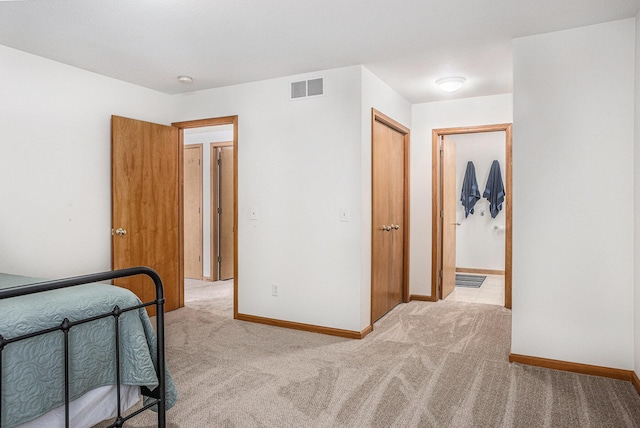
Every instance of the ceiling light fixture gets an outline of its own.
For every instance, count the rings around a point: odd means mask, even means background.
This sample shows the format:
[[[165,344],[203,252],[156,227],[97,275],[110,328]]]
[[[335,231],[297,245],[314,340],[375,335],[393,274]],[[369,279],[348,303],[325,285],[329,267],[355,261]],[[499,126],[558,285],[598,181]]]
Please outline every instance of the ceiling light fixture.
[[[457,77],[449,77],[440,79],[435,82],[438,87],[443,91],[448,92],[454,92],[458,90],[462,87],[466,80],[464,77],[455,76]]]
[[[192,83],[193,81],[193,79],[191,77],[187,76],[179,76],[178,79],[179,82],[184,83]]]

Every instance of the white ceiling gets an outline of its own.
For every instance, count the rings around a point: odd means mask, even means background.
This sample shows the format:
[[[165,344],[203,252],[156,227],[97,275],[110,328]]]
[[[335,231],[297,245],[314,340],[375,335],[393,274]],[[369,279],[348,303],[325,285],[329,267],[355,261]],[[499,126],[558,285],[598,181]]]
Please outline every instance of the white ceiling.
[[[640,0],[271,0],[50,0],[46,1],[0,1],[0,44],[170,94],[192,91],[358,64],[363,64],[412,103],[512,92],[512,38],[633,17],[640,8]],[[468,79],[465,87],[452,95],[440,92],[434,85],[435,79],[460,74]],[[195,81],[188,85],[177,82],[178,75],[190,75]]]

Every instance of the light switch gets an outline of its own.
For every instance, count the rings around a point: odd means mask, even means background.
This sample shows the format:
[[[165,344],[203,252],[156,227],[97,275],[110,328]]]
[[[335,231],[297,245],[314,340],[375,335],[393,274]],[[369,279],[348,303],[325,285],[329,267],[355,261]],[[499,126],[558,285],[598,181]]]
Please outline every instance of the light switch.
[[[258,220],[258,206],[256,205],[252,205],[250,208],[250,220]]]
[[[349,222],[350,220],[350,214],[348,209],[344,208],[340,208],[340,213],[339,218],[341,222]]]

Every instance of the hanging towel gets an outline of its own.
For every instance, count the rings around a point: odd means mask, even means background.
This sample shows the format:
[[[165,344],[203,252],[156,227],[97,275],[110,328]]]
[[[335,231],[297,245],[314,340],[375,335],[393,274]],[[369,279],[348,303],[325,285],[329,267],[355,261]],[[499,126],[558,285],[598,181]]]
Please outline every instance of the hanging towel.
[[[476,203],[480,198],[479,186],[478,186],[476,178],[475,169],[473,162],[469,161],[467,165],[463,181],[461,196],[460,200],[465,209],[465,218],[468,217],[469,213],[474,214],[474,207]]]
[[[492,163],[489,175],[483,197],[487,199],[490,203],[491,218],[495,218],[502,209],[502,205],[505,197],[505,191],[501,175],[499,161],[495,160]]]

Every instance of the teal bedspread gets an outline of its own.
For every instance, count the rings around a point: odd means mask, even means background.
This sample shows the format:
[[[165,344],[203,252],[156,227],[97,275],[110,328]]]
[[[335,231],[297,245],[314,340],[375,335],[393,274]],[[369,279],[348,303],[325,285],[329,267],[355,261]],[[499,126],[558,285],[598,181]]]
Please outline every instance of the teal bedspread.
[[[64,404],[64,336],[60,330],[45,335],[8,344],[2,352],[2,427],[10,428],[32,420],[54,408]],[[140,300],[128,290],[107,284],[89,284],[52,291],[0,300],[0,334],[6,339],[60,325],[65,317],[73,321],[112,311],[117,304],[122,309],[140,304]],[[95,388],[116,383],[115,356],[115,329],[113,316],[100,320],[72,327],[69,331],[70,355],[70,395],[72,400]],[[155,370],[156,358],[156,340],[155,335],[145,309],[137,309],[120,315],[121,382],[128,385],[146,386],[153,390],[159,384]],[[0,289],[42,281],[37,279],[12,275],[0,274]],[[177,390],[167,370],[167,410],[173,405],[177,398]]]

